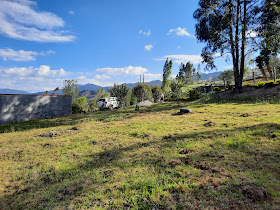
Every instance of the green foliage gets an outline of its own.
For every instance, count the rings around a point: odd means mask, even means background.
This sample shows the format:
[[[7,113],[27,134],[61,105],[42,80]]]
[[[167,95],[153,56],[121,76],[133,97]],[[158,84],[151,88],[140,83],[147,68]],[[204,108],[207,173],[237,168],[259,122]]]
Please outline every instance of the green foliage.
[[[51,95],[57,95],[58,91],[59,91],[59,87],[56,87],[54,90],[53,94]]]
[[[126,85],[127,84],[117,85],[115,83],[113,87],[109,89],[110,95],[112,97],[117,97],[120,104],[120,107],[125,107],[129,105],[130,105],[131,91]]]
[[[72,104],[72,112],[75,113],[80,113],[84,111],[85,111],[86,107],[87,109],[88,103],[88,99],[85,97],[80,97],[76,99]]]
[[[279,82],[271,80],[269,81],[263,81],[265,82],[259,81],[255,84],[246,82],[247,83],[243,86],[250,87],[260,88],[265,87],[272,87],[276,85],[279,85]]]
[[[109,93],[105,93],[101,95],[100,98],[103,98],[110,97],[110,94]]]
[[[74,114],[83,112],[83,108],[76,102],[74,101],[72,104],[72,113]]]
[[[201,76],[196,70],[191,62],[188,62],[185,66],[182,62],[181,64],[178,75],[176,77],[177,80],[182,82],[183,84],[188,85],[192,85],[196,76],[201,77]]]
[[[214,92],[217,93],[221,92],[221,88],[219,87],[214,87]]]
[[[49,95],[49,91],[47,90],[46,89],[45,95]]]
[[[258,66],[262,71],[262,72],[265,76],[265,69],[264,67],[266,66],[271,78],[273,77],[271,69],[271,63],[270,61],[279,54],[280,48],[280,24],[279,26],[280,18],[280,3],[279,1],[271,0],[265,0],[260,8],[261,14],[258,19],[259,24],[260,22],[260,27],[258,27],[258,35],[262,37],[261,42],[260,46],[259,44],[260,50],[260,55],[256,58],[256,62]]]
[[[202,95],[195,89],[193,89],[189,91],[189,100],[191,101],[196,100],[202,98]]]
[[[130,101],[130,105],[133,105],[137,103],[137,98],[136,97],[132,95]]]
[[[155,104],[156,103],[160,101],[162,92],[160,87],[158,85],[153,87],[152,88],[152,93]]]
[[[72,96],[73,101],[74,100],[78,98],[79,94],[79,86],[77,85],[77,81],[75,80],[64,80],[64,86],[62,90],[64,95],[68,96]]]
[[[172,72],[172,68],[173,64],[172,60],[169,61],[167,57],[163,70],[163,78],[162,85],[161,87],[163,92],[166,93],[169,86],[171,82],[171,77],[170,79]]]
[[[96,110],[97,106],[97,104],[95,100],[93,101],[89,104],[89,110],[92,111]]]
[[[230,87],[230,83],[234,80],[234,74],[233,70],[225,70],[227,71],[223,71],[218,77],[218,79],[222,80],[224,82],[224,86]]]
[[[136,105],[135,110],[135,111],[139,111],[140,110],[140,106]]]
[[[183,81],[179,79],[176,79],[172,80],[170,87],[171,89],[173,98],[176,99],[180,97],[181,97],[182,92],[181,88],[182,90],[183,85]]]
[[[141,102],[145,100],[153,101],[152,93],[152,89],[151,86],[148,85],[143,83],[138,83],[132,90],[133,95],[137,98],[137,102]]]
[[[214,69],[216,68],[214,60],[219,57],[217,54],[225,55],[227,51],[231,53],[233,69],[235,73],[235,87],[239,89],[242,85],[245,67],[246,51],[250,51],[249,47],[254,47],[255,42],[248,38],[247,32],[255,29],[258,25],[256,18],[259,14],[259,8],[256,8],[261,4],[256,4],[255,1],[247,1],[233,0],[229,1],[219,0],[212,1],[206,0],[199,0],[199,8],[194,13],[194,17],[197,21],[196,28],[196,36],[198,41],[206,43],[201,55],[205,64],[206,62],[206,69]]]

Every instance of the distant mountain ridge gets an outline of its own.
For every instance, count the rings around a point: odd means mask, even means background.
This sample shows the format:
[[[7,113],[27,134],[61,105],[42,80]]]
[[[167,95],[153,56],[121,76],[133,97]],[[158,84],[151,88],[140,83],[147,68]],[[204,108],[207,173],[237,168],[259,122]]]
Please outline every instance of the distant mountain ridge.
[[[103,87],[98,85],[92,84],[87,84],[83,85],[79,85],[80,91],[80,92],[85,91],[90,91],[92,92],[87,92],[87,94],[96,92],[100,89],[104,88],[107,93],[108,91],[108,89],[112,87],[111,86]],[[25,91],[12,89],[0,89],[0,94],[24,94],[41,95],[45,95],[46,93],[46,91],[38,92],[34,93],[30,93]],[[207,80],[218,76],[222,73],[220,72],[212,72],[214,73],[202,74],[201,80]],[[159,85],[160,87],[162,82],[159,80],[152,80],[154,81],[146,82],[144,83],[151,86]],[[126,83],[127,86],[132,89],[134,87],[139,83]],[[63,93],[62,89],[59,89],[58,93],[57,91],[57,95],[63,95]],[[52,95],[54,91],[55,90],[48,90],[48,95]]]
[[[100,89],[104,88],[107,93],[108,91],[108,89],[112,87],[110,86],[104,87],[93,84],[86,84],[84,85],[79,85],[80,91],[81,92],[88,90],[86,91],[92,91],[97,92]],[[42,91],[34,93],[31,93],[24,91],[12,89],[0,89],[0,94],[24,94],[41,95],[45,95],[46,93],[46,91]],[[159,80],[155,80],[150,82],[145,82],[145,84],[153,86],[156,85],[161,85],[161,81]],[[126,85],[131,88],[135,87],[138,83],[127,83]],[[62,89],[59,89],[58,93],[57,91],[57,95],[63,95],[63,93]],[[55,90],[48,90],[48,95],[52,95],[54,91]],[[90,92],[92,93],[94,92]]]
[[[212,78],[213,80],[214,77],[218,77],[222,72],[213,72],[209,73],[205,74],[207,73],[203,73],[200,79],[201,80],[208,80]]]
[[[8,89],[0,89],[0,94],[31,94],[25,91],[20,90]]]

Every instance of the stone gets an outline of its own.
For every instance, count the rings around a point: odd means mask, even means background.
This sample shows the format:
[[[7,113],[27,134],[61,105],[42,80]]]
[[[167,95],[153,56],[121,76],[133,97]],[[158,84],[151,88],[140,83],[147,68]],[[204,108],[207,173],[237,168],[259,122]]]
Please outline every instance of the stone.
[[[191,109],[180,109],[180,113],[193,113]]]

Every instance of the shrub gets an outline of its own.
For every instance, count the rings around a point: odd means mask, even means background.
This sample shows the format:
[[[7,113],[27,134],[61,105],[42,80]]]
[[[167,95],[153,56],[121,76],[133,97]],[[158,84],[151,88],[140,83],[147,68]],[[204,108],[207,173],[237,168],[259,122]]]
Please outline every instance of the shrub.
[[[186,101],[190,100],[186,97],[182,97],[178,99],[181,101]]]
[[[161,93],[161,88],[158,86],[154,86],[152,89],[152,95],[155,103],[160,101],[162,92]]]
[[[131,94],[131,90],[126,85],[126,84],[119,85],[113,84],[115,85],[111,88],[109,90],[111,97],[117,97],[120,104],[120,107],[125,107],[129,105],[130,104]]]
[[[174,101],[174,99],[170,97],[165,97],[164,101],[168,102],[169,101]]]
[[[137,98],[137,102],[141,102],[145,100],[153,101],[152,93],[151,88],[152,87],[145,84],[141,83],[138,84],[134,87],[132,91],[133,95]]]
[[[250,83],[246,82],[247,83],[243,86],[249,87],[251,87],[260,88],[265,86],[268,87],[272,87],[276,85],[279,85],[279,82],[271,80],[269,81],[264,81],[266,82],[259,81],[255,84]]]
[[[219,87],[214,87],[214,92],[217,93],[221,92],[221,88]]]
[[[130,105],[133,105],[137,103],[137,98],[134,96],[132,96],[130,100]]]
[[[89,105],[89,110],[92,111],[96,110],[97,106],[97,101],[93,100],[95,101],[92,101]]]
[[[172,92],[173,98],[177,98],[176,99],[180,98],[182,94],[182,90],[181,90],[183,86],[183,84],[184,84],[182,80],[175,79],[171,81],[170,87]]]
[[[202,95],[195,89],[193,89],[189,91],[189,99],[190,101],[195,100],[202,98]]]
[[[80,113],[84,111],[87,107],[88,103],[88,99],[85,97],[80,97],[76,99],[72,104],[72,113]]]

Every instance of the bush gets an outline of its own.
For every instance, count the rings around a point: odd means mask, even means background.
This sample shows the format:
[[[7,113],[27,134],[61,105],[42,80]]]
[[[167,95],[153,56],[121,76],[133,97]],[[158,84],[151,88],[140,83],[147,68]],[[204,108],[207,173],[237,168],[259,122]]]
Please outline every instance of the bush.
[[[111,97],[117,97],[120,104],[120,107],[125,107],[129,105],[130,105],[131,94],[131,90],[126,85],[126,84],[119,85],[113,84],[115,85],[111,88],[109,90]]]
[[[152,89],[152,94],[154,101],[154,103],[159,102],[161,98],[161,93],[162,95],[161,88],[158,86],[154,86]]]
[[[130,105],[133,105],[137,103],[137,98],[134,96],[132,96],[130,100]]]
[[[243,86],[249,87],[251,87],[260,88],[265,86],[268,87],[272,87],[276,85],[279,85],[279,82],[271,80],[269,81],[267,81],[263,82],[259,81],[255,84],[250,83],[246,82],[247,83]]]
[[[145,100],[153,101],[152,92],[151,86],[149,86],[147,85],[142,83],[138,83],[133,89],[132,91],[133,95],[137,98],[137,102],[141,102]]]
[[[174,101],[174,99],[170,97],[165,97],[164,101],[168,102],[173,101]]]
[[[80,113],[84,111],[85,111],[85,110],[87,107],[88,103],[88,99],[85,97],[80,97],[76,99],[72,104],[72,113]]]
[[[214,92],[217,93],[221,92],[221,88],[219,87],[214,87]]]
[[[193,89],[189,91],[189,100],[191,101],[196,100],[202,98],[202,95],[195,89]]]

